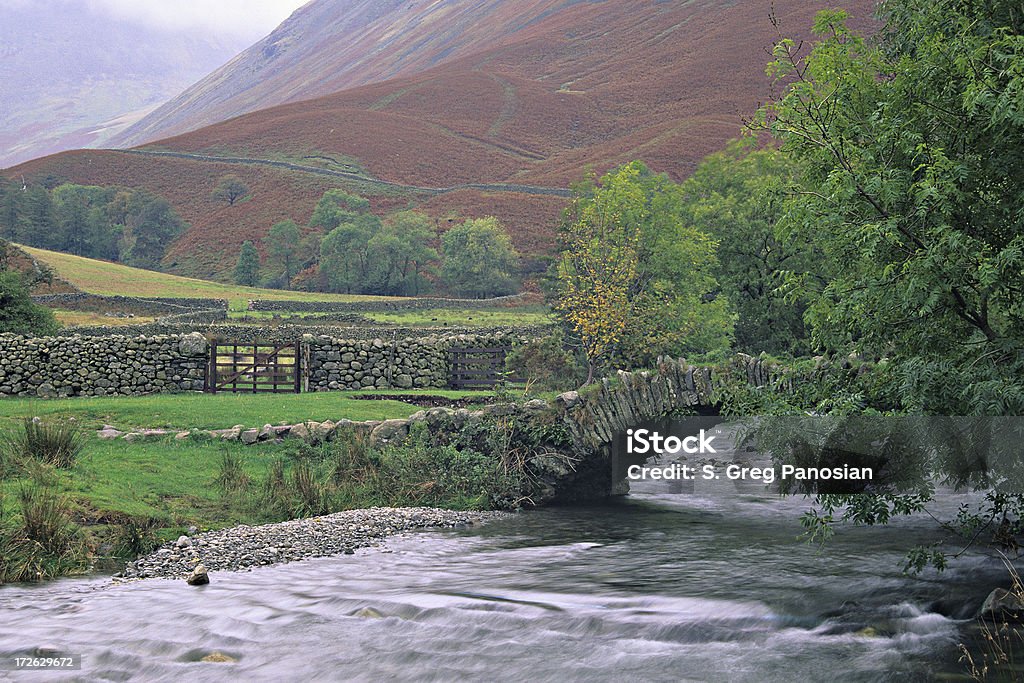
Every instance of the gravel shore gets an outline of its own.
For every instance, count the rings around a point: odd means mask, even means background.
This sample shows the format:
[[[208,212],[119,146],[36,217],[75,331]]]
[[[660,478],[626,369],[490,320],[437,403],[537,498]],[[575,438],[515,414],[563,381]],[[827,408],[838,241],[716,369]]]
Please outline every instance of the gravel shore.
[[[200,561],[209,571],[237,571],[262,566],[336,554],[351,554],[358,548],[377,546],[385,538],[408,531],[431,528],[459,528],[476,525],[492,519],[507,517],[509,513],[493,512],[464,512],[430,508],[372,508],[346,511],[324,516],[283,522],[253,527],[244,525],[182,537],[129,564],[117,578],[128,579],[159,578],[185,578]]]

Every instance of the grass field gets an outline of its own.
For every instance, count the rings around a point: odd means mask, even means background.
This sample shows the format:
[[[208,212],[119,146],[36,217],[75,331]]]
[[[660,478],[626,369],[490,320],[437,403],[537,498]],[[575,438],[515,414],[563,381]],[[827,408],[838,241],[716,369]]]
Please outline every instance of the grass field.
[[[435,309],[408,311],[380,312],[363,312],[364,316],[380,323],[409,327],[439,327],[444,326],[463,327],[539,326],[553,323],[554,319],[549,309],[542,305],[526,306],[485,310],[459,309]],[[236,321],[263,322],[273,319],[275,315],[285,318],[300,317],[307,324],[330,323],[331,314],[315,313],[310,314],[262,311],[230,311],[229,318]]]
[[[97,429],[108,423],[122,430],[133,428],[203,429],[224,429],[239,424],[257,428],[265,424],[297,423],[306,420],[376,420],[407,417],[420,409],[413,405],[391,400],[357,400],[335,392],[299,394],[166,394],[135,397],[90,397],[51,400],[35,399],[0,399],[0,433],[15,428],[22,419],[38,416],[45,420],[65,420],[73,418],[86,429]]]
[[[127,318],[109,316],[94,312],[58,310],[53,311],[58,322],[65,326],[126,326],[143,324],[153,322],[156,318],[148,316],[138,316]]]
[[[40,261],[50,266],[60,277],[84,292],[102,295],[124,295],[146,297],[216,298],[229,300],[232,310],[243,310],[250,299],[313,301],[353,301],[382,299],[377,297],[265,289],[226,284],[177,276],[159,272],[133,268],[129,266],[56,252],[18,245],[22,249]]]

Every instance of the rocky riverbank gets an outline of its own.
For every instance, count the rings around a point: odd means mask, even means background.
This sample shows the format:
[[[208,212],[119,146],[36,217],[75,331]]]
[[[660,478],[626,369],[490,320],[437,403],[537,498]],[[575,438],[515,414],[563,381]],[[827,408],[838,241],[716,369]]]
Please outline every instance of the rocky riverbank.
[[[356,549],[376,546],[389,536],[420,529],[435,528],[461,528],[508,516],[507,512],[465,512],[428,508],[371,508],[346,511],[325,516],[295,520],[253,527],[242,525],[221,530],[184,536],[129,564],[117,578],[130,579],[157,578],[184,578],[201,562],[209,571],[237,571],[262,566],[336,554],[352,554]]]

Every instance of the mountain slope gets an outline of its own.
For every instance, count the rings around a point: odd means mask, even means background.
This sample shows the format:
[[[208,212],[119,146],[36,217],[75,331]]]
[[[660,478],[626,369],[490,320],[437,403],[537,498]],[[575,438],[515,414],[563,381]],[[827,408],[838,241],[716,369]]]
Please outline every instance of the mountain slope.
[[[425,0],[319,0],[302,7],[272,33],[114,139],[115,146],[130,146],[180,133],[274,105],[317,97],[360,85],[416,73],[461,56],[472,54],[523,32],[539,19],[582,1],[576,0],[479,0],[474,2]]]
[[[232,57],[245,46],[239,38],[199,38],[185,30],[159,31],[129,24],[119,24],[84,3],[62,3],[56,7],[37,2],[0,2],[0,81],[4,97],[0,98],[0,168],[65,149],[107,144],[111,136]]]
[[[582,177],[588,166],[600,174],[616,164],[638,158],[679,180],[689,174],[700,159],[740,133],[742,123],[769,94],[765,51],[779,35],[768,18],[770,1],[693,0],[689,2],[514,0],[450,0],[432,3],[408,1],[406,14],[388,4],[372,5],[387,15],[365,15],[368,28],[388,19],[394,27],[395,41],[380,43],[376,61],[366,56],[361,73],[416,72],[255,112],[140,148],[141,152],[173,152],[179,157],[110,152],[65,154],[13,170],[36,178],[51,175],[86,183],[142,185],[169,198],[193,227],[172,249],[166,264],[179,272],[206,277],[228,275],[242,239],[259,240],[274,222],[285,218],[307,221],[319,192],[341,185],[370,197],[376,212],[417,205],[435,215],[440,232],[454,215],[466,217],[495,214],[510,227],[517,248],[532,256],[550,249],[564,198],[508,188],[472,187],[440,194],[313,173],[300,167],[314,166],[391,183],[435,188],[478,183],[563,188]],[[820,5],[814,0],[791,0],[775,10],[784,33],[804,38]],[[252,200],[233,206],[217,205],[208,194],[223,173],[241,174],[254,190]],[[444,10],[444,17],[466,17],[465,22],[443,22],[426,43],[415,41],[421,16]],[[290,23],[309,12],[372,7],[352,0],[317,0],[295,14]],[[303,73],[307,82],[329,81],[327,73],[293,53],[297,61],[281,74]],[[313,56],[336,49],[327,35],[309,26],[300,43],[321,45]],[[848,4],[864,27],[873,3],[859,0]],[[224,102],[237,102],[236,87],[210,88]],[[217,157],[289,162],[288,169],[261,163],[241,164]]]

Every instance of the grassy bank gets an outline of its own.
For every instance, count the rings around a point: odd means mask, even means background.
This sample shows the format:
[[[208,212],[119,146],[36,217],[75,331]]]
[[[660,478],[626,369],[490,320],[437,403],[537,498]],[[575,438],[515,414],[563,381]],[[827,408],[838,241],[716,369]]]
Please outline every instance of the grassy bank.
[[[85,292],[102,295],[122,295],[129,293],[133,296],[147,297],[216,298],[229,300],[232,309],[242,310],[249,299],[295,300],[302,301],[344,301],[377,300],[381,297],[318,293],[254,288],[183,277],[152,271],[134,268],[120,264],[18,245],[23,250],[52,268],[59,277]]]
[[[197,440],[130,443],[75,436],[78,449],[72,457],[48,458],[47,443],[60,440],[46,436],[40,446],[22,447],[25,426],[8,432],[0,463],[0,582],[34,580],[84,571],[102,561],[123,560],[151,551],[161,542],[174,539],[190,526],[211,530],[239,524],[259,524],[362,507],[423,505],[459,509],[481,509],[514,504],[521,486],[520,475],[492,455],[415,442],[379,451],[352,434],[316,448],[296,441],[246,446],[214,440]]]

